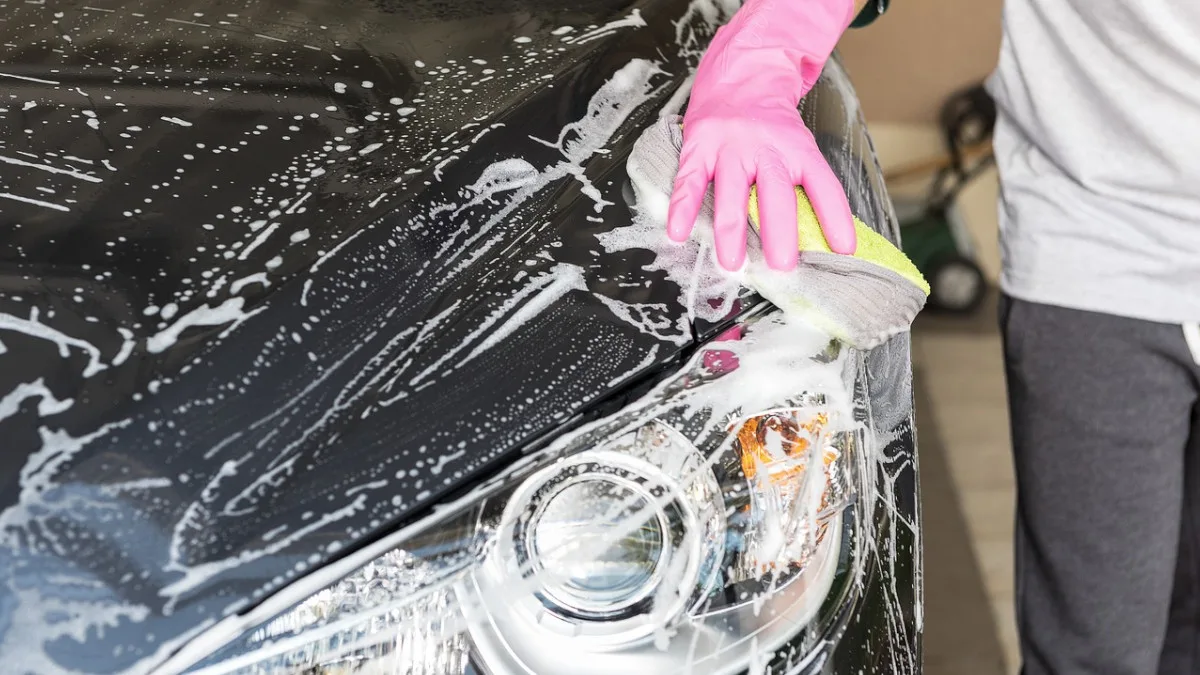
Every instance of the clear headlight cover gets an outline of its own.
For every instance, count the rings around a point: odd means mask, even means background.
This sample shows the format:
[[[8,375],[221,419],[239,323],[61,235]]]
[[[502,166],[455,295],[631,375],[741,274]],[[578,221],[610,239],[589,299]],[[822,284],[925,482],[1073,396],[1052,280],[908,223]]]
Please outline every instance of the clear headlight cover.
[[[664,673],[728,673],[792,668],[810,658],[836,627],[854,597],[854,570],[861,565],[857,534],[863,410],[853,395],[860,368],[856,353],[840,350],[813,330],[772,315],[727,333],[701,350],[685,369],[621,412],[574,432],[479,489],[475,495],[418,523],[400,545],[219,650],[188,672],[289,674],[378,673],[414,675]]]

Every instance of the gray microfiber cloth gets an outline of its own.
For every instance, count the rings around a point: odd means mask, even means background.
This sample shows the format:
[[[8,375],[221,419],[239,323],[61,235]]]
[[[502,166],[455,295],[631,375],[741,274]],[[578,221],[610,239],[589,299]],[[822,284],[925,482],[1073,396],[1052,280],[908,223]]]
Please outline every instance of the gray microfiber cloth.
[[[858,245],[854,256],[831,253],[805,191],[797,187],[799,263],[790,273],[771,270],[762,258],[760,247],[749,247],[747,263],[743,271],[744,283],[789,315],[799,317],[856,348],[869,349],[908,329],[928,298],[929,285],[904,253],[855,217]],[[645,131],[635,144],[627,165],[639,212],[664,224],[682,147],[682,117],[667,115]],[[706,193],[696,229],[712,228],[713,202],[711,189]],[[758,228],[757,194],[752,189],[749,206],[751,226]]]

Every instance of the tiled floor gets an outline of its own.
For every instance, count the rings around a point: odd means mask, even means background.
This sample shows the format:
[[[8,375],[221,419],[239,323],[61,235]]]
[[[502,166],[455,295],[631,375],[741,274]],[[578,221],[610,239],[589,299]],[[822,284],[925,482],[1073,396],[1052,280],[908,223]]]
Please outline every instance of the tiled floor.
[[[994,301],[968,319],[922,315],[914,329],[914,361],[918,382],[918,426],[926,532],[926,675],[998,675],[1018,672],[1017,644],[1012,604],[1012,570],[1013,482],[1000,343]],[[996,214],[997,181],[994,171],[977,178],[959,197],[958,205],[974,243],[977,261],[994,283],[999,271]],[[872,134],[883,167],[895,167],[938,154],[942,142],[936,128],[907,125],[871,125]],[[920,194],[921,184],[889,184],[894,195]]]
[[[914,363],[927,410],[919,420],[918,434],[922,460],[926,460],[926,436],[935,435],[947,468],[948,487],[956,501],[945,505],[934,503],[930,491],[938,488],[923,461],[922,476],[925,493],[927,545],[927,597],[952,592],[959,606],[947,605],[942,609],[956,614],[971,609],[961,606],[973,597],[959,589],[938,588],[944,582],[933,573],[938,557],[947,554],[933,546],[937,540],[930,530],[945,519],[935,508],[959,508],[972,555],[968,562],[978,566],[982,598],[991,613],[993,635],[939,635],[933,631],[935,607],[929,607],[930,629],[927,639],[931,656],[956,650],[976,653],[979,645],[997,645],[1004,666],[1000,672],[1016,673],[1016,638],[1012,604],[1012,559],[1013,485],[999,335],[993,329],[995,312],[993,306],[983,308],[978,316],[968,320],[926,317],[920,320],[914,334]],[[927,661],[927,675],[954,675],[989,672],[987,660],[968,670],[941,670],[932,657]]]
[[[970,533],[950,471],[945,444],[932,417],[933,409],[926,377],[919,371],[915,388],[922,492],[925,558],[925,593],[924,672],[928,675],[1006,675],[1005,656]]]

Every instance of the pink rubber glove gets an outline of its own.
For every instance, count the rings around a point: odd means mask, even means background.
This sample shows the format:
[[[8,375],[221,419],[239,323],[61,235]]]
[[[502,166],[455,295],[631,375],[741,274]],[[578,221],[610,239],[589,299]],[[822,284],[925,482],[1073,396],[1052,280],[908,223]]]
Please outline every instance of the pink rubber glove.
[[[804,186],[832,251],[851,255],[856,249],[855,231],[845,191],[823,157],[811,132],[805,127],[797,108],[800,100],[813,87],[838,40],[855,16],[855,0],[747,0],[727,25],[720,28],[699,64],[683,125],[683,145],[668,217],[668,236],[682,242],[690,236],[710,180],[714,185],[714,236],[718,260],[725,269],[736,270],[744,263],[750,186],[757,183],[761,212],[760,233],[768,266],[777,269],[794,269],[798,255],[795,185]]]

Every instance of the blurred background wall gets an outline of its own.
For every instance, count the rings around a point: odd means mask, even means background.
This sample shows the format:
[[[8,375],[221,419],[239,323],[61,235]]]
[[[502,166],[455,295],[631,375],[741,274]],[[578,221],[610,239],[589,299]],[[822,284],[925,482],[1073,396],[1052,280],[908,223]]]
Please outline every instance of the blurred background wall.
[[[912,124],[930,124],[935,122],[940,102],[957,89],[981,79],[993,68],[1000,43],[1001,0],[894,0],[886,15],[868,28],[850,31],[839,44],[842,56],[855,81],[867,116],[873,122]]]
[[[888,12],[869,27],[848,31],[838,48],[857,88],[884,169],[936,156],[944,149],[936,124],[939,109],[948,96],[959,89],[985,79],[995,65],[1000,43],[1002,0],[894,0]],[[978,249],[978,263],[993,281],[998,280],[999,264],[996,217],[996,175],[994,169],[975,180],[962,194],[958,205]],[[912,181],[888,186],[895,196],[919,194],[926,184]]]

